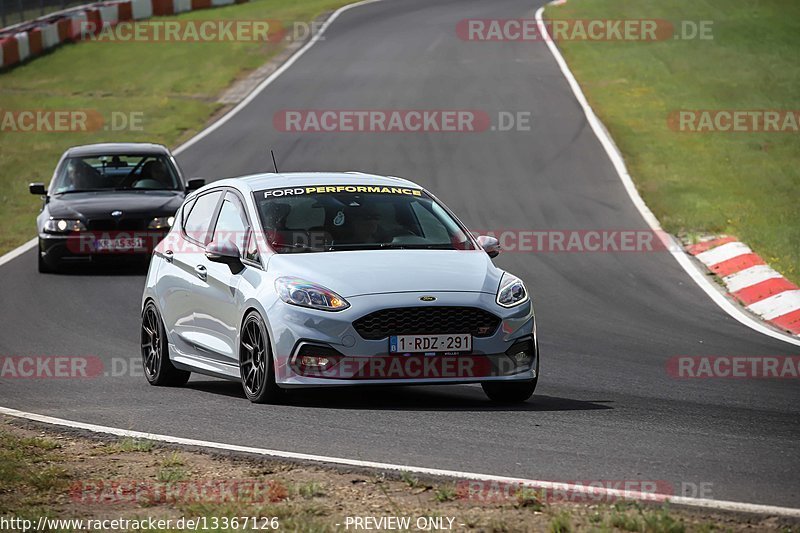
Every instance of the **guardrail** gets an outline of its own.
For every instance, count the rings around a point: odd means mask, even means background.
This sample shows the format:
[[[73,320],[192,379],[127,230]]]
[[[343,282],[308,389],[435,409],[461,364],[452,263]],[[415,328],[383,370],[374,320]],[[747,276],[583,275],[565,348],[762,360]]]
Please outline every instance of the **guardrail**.
[[[21,24],[38,17],[43,17],[54,12],[66,10],[67,8],[76,7],[87,3],[87,0],[0,0],[0,31],[9,26]]]
[[[55,12],[33,20],[4,28],[0,30],[0,68],[4,70],[36,57],[64,43],[76,42],[86,37],[86,27],[94,28],[95,33],[99,33],[103,27],[114,26],[120,22],[140,20],[156,16],[167,16],[194,10],[248,2],[246,0],[113,0],[82,5]],[[50,0],[51,5],[65,0]],[[6,4],[15,0],[0,0]]]

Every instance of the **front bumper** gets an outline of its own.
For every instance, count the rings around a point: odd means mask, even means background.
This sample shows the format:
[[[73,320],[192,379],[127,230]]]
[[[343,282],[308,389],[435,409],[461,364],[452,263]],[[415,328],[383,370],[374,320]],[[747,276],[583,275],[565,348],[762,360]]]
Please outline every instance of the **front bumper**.
[[[484,293],[448,293],[426,292],[356,296],[348,298],[351,307],[343,311],[329,312],[299,307],[277,301],[267,313],[276,372],[276,382],[283,387],[305,387],[396,384],[468,383],[502,380],[530,380],[535,378],[538,365],[538,348],[533,307],[530,301],[510,309],[503,308],[495,303],[495,295]],[[352,325],[358,318],[381,309],[421,306],[421,296],[435,296],[437,302],[426,305],[437,306],[476,307],[488,311],[502,320],[494,333],[485,337],[473,336],[472,352],[454,355],[390,354],[388,339],[368,340],[361,337]],[[323,347],[335,351],[336,364],[329,368],[308,370],[298,363],[301,355],[309,353],[309,347]],[[516,347],[527,340],[528,357],[518,357]]]
[[[61,263],[74,262],[92,262],[109,258],[142,257],[151,255],[155,247],[165,236],[169,230],[117,231],[91,231],[69,234],[52,234],[43,232],[39,232],[39,251],[43,259],[51,266],[56,266]],[[135,248],[119,250],[99,250],[96,245],[98,239],[119,239],[141,239],[143,246]]]

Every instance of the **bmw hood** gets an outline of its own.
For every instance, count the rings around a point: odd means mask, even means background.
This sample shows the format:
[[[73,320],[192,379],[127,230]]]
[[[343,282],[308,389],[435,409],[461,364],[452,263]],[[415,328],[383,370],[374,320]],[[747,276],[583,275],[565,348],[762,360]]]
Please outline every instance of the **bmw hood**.
[[[475,292],[496,293],[503,271],[494,266],[487,254],[480,250],[469,251],[455,250],[365,250],[310,253],[276,254],[269,259],[268,270],[276,276],[294,276],[323,285],[346,298],[363,295],[402,292]]]
[[[131,216],[165,216],[174,214],[183,202],[184,196],[181,191],[111,191],[109,192],[82,192],[57,195],[50,197],[47,207],[51,217],[58,218],[76,218],[80,219],[107,218],[112,210],[122,210],[126,217]]]

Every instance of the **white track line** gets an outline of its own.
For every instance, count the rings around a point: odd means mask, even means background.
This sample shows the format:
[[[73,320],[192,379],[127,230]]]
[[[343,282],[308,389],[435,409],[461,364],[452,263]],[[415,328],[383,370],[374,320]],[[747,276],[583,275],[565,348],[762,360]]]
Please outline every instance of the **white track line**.
[[[760,333],[796,346],[800,346],[800,339],[775,331],[754,319],[729,300],[717,289],[704,272],[700,270],[682,250],[680,243],[663,231],[658,220],[642,199],[627,169],[621,154],[603,125],[589,104],[576,79],[570,70],[553,39],[548,37],[543,39],[550,50],[573,92],[576,99],[582,108],[592,129],[605,150],[633,204],[653,231],[671,241],[667,247],[672,255],[693,281],[721,308],[733,318],[742,324]],[[543,20],[544,7],[540,7],[536,12],[535,16],[541,36],[549,35]]]
[[[98,433],[147,439],[162,442],[247,453],[273,457],[324,462],[343,465],[401,471],[454,478],[524,484],[536,488],[566,490],[578,493],[605,494],[609,496],[629,498],[652,501],[656,495],[649,493],[635,493],[550,482],[490,475],[339,458],[272,450],[146,433],[72,421],[0,407],[0,413],[13,417]],[[613,162],[632,201],[653,230],[661,230],[659,223],[638,194],[619,154],[607,134],[589,106],[557,48],[547,39],[547,44],[557,61],[584,110],[591,125]],[[342,13],[350,9],[383,0],[365,0],[339,8],[324,24],[319,33],[262,83],[244,100],[219,120],[174,151],[179,153],[210,133],[237,113],[252,100],[313,45],[332,22]],[[740,322],[756,330],[775,338],[799,345],[800,341],[776,333],[755,322],[735,308],[717,292],[706,287],[704,278],[680,250],[679,243],[673,240],[671,252],[687,272],[714,301]],[[794,517],[800,517],[800,509],[765,505],[667,495],[660,495],[676,504],[703,508]],[[16,249],[0,257],[0,266],[36,246],[37,239],[33,239]],[[539,27],[543,30],[542,15],[544,7],[535,12]]]
[[[179,154],[207,136],[226,123],[245,107],[276,79],[291,66],[320,39],[329,26],[343,13],[351,9],[361,6],[381,1],[383,0],[362,0],[362,1],[344,6],[335,11],[324,23],[318,32],[312,36],[310,40],[262,82],[243,100],[221,118],[177,148],[172,153]]]
[[[518,484],[539,489],[549,489],[581,494],[645,501],[668,501],[674,504],[728,511],[774,515],[800,518],[800,509],[767,505],[697,498],[595,487],[550,481],[535,480],[449,470],[384,463],[275,450],[176,437],[122,429],[77,422],[0,407],[0,414],[22,419],[92,432],[188,446],[237,452],[277,458],[328,463],[356,467],[398,471],[460,479],[490,481],[507,484]]]
[[[0,257],[0,265],[2,265],[9,262],[15,258],[34,248],[38,245],[38,238],[33,238],[25,243],[1,256]]]

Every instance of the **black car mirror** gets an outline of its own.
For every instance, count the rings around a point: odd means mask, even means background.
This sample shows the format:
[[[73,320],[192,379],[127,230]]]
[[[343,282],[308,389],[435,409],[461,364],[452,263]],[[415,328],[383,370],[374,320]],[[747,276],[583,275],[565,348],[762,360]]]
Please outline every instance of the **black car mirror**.
[[[32,194],[42,196],[46,195],[46,189],[44,184],[40,182],[34,183],[29,183],[29,192]]]
[[[205,185],[205,178],[193,178],[188,180],[186,187],[187,191],[193,191],[199,189]]]
[[[205,255],[209,261],[228,265],[233,273],[239,273],[244,267],[240,258],[240,252],[238,248],[235,244],[228,242],[221,242],[213,241],[207,245]]]

